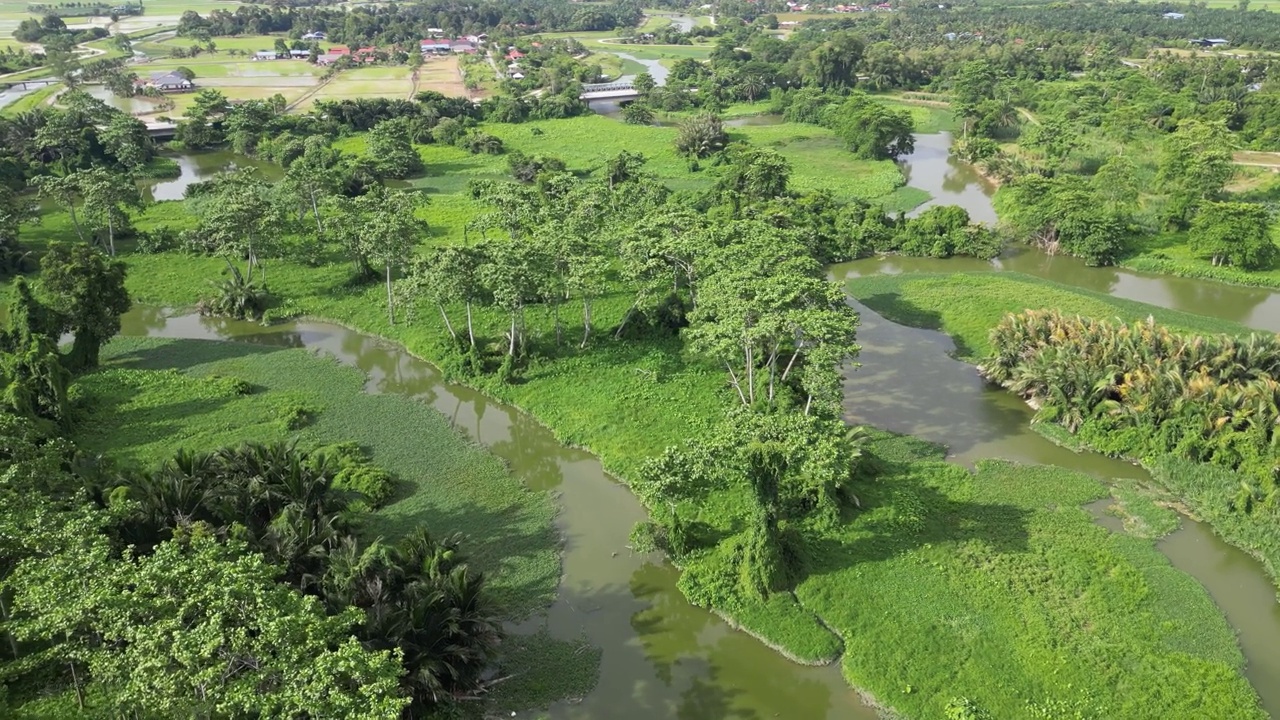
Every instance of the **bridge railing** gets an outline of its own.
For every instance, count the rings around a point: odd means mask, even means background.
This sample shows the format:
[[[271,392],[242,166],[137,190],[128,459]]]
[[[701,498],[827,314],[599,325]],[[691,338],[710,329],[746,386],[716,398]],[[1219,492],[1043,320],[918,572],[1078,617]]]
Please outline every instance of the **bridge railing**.
[[[634,83],[630,82],[613,82],[608,83],[582,84],[582,90],[584,93],[613,91],[630,90],[634,90]]]

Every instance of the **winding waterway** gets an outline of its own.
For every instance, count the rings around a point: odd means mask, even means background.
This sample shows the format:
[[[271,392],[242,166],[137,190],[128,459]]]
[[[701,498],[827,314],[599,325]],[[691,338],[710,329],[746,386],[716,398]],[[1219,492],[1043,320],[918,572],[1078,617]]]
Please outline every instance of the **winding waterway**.
[[[946,444],[952,461],[969,464],[981,458],[998,457],[1027,463],[1050,464],[1082,471],[1103,479],[1128,478],[1151,482],[1145,469],[1092,453],[1075,453],[1055,445],[1030,429],[1032,411],[1018,398],[981,380],[972,366],[951,357],[955,344],[943,333],[897,325],[853,300],[861,315],[859,334],[861,368],[845,375],[846,417],[850,422],[868,424]],[[1070,285],[1166,307],[1237,321],[1263,330],[1280,331],[1280,292],[1141,273],[1114,268],[1092,268],[1073,258],[1051,256],[1019,248],[992,262],[967,259],[872,258],[832,267],[832,277],[841,282],[867,274],[1014,270]],[[1219,540],[1205,524],[1183,519],[1182,528],[1159,542],[1159,547],[1177,567],[1199,579],[1235,629],[1248,664],[1246,672],[1270,715],[1280,717],[1280,610],[1274,586],[1259,563],[1245,553]],[[918,136],[916,152],[902,160],[910,185],[931,191],[935,203],[962,205],[975,220],[992,221],[995,216],[990,199],[994,190],[976,171],[937,149],[949,136]]]
[[[283,347],[306,347],[332,356],[368,374],[369,391],[402,394],[431,404],[464,432],[507,462],[513,474],[537,489],[555,493],[561,510],[557,521],[563,536],[563,575],[558,600],[545,614],[529,621],[519,630],[531,632],[543,626],[565,640],[585,638],[603,650],[599,684],[584,698],[555,704],[549,716],[566,720],[649,720],[654,717],[699,720],[784,718],[870,720],[876,716],[844,681],[837,666],[807,667],[796,665],[745,634],[734,631],[715,615],[690,605],[676,587],[677,571],[658,557],[632,553],[627,547],[630,530],[645,514],[631,492],[608,476],[593,455],[563,446],[528,414],[493,401],[473,390],[444,382],[438,370],[393,344],[328,323],[300,322],[270,326],[168,313],[155,307],[138,307],[124,317],[122,333],[128,335],[231,340]]]
[[[809,668],[795,665],[707,612],[690,606],[675,587],[677,571],[658,558],[628,551],[628,532],[644,512],[633,496],[606,474],[591,454],[565,447],[527,414],[443,381],[437,370],[390,343],[327,323],[301,322],[268,327],[170,314],[155,308],[137,308],[125,318],[125,334],[227,339],[287,347],[305,347],[332,355],[369,374],[369,391],[399,393],[423,400],[452,419],[461,430],[507,461],[513,473],[535,488],[555,492],[561,509],[558,522],[564,537],[564,572],[560,597],[546,613],[527,622],[522,631],[545,626],[558,638],[585,638],[603,650],[600,682],[587,697],[553,706],[551,717],[568,719],[677,717],[686,720],[733,718],[874,718],[835,667]],[[990,456],[1074,468],[1102,478],[1149,479],[1141,468],[1092,454],[1076,454],[1052,444],[1029,430],[1030,411],[1018,399],[983,382],[972,367],[951,357],[952,342],[940,333],[897,325],[856,303],[861,313],[861,368],[846,374],[846,418],[947,444],[951,459],[964,464]],[[837,280],[873,273],[1015,270],[1084,288],[1280,332],[1280,293],[1106,268],[1089,268],[1071,258],[1049,257],[1033,251],[1013,251],[995,261],[888,258],[862,260],[831,269]],[[1272,716],[1280,716],[1280,610],[1273,585],[1256,560],[1218,540],[1206,526],[1189,520],[1158,545],[1174,564],[1203,583],[1237,632],[1248,663],[1247,674]],[[950,137],[918,136],[916,152],[901,161],[912,186],[928,190],[940,204],[963,204],[975,220],[994,221],[988,183],[945,151]],[[227,153],[180,157],[181,178],[151,184],[155,199],[177,199],[189,183],[206,178],[231,164],[253,164]]]

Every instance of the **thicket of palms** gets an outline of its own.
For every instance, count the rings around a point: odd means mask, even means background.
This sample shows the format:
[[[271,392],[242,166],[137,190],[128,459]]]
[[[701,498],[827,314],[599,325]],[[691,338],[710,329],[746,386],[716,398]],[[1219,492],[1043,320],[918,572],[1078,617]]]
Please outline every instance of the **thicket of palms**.
[[[368,649],[400,649],[405,670],[401,685],[413,699],[412,710],[423,711],[451,698],[476,693],[500,639],[500,629],[489,608],[482,574],[469,570],[455,536],[439,542],[422,529],[397,542],[361,541],[359,515],[353,502],[361,497],[334,485],[340,468],[326,453],[307,453],[289,445],[248,444],[211,453],[180,452],[153,471],[115,478],[115,488],[103,487],[118,501],[126,498],[133,503],[133,513],[120,529],[124,541],[145,550],[169,538],[176,529],[200,522],[220,534],[238,536],[283,571],[280,580],[321,598],[333,614],[353,606],[363,611],[366,619],[354,632]]]
[[[1269,507],[1277,503],[1277,475],[1280,471],[1280,336],[1252,335],[1246,337],[1180,335],[1150,320],[1129,325],[1063,315],[1049,309],[1008,316],[990,332],[994,353],[979,366],[985,376],[1041,406],[1039,420],[1057,422],[1104,452],[1146,458],[1167,454],[1238,470],[1247,482],[1246,492],[1234,503],[1236,510],[1250,512],[1259,502]]]

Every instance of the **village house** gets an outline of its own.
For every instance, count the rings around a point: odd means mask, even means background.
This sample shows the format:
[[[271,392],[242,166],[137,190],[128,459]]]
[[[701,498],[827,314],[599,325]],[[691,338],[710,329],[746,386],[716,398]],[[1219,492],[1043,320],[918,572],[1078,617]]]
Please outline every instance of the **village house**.
[[[305,49],[292,49],[289,53],[289,57],[295,59],[306,59],[310,57],[310,51]]]
[[[275,60],[279,58],[279,54],[275,51],[257,51],[254,56],[254,60]]]
[[[305,33],[301,38],[303,40],[327,40],[327,33],[320,31]]]
[[[376,54],[378,51],[377,47],[371,46],[359,48],[351,55],[356,62],[366,63],[373,62],[377,60]]]
[[[510,61],[515,61],[525,57],[525,54],[513,47],[509,47],[509,51],[505,57]]]
[[[1219,38],[1215,39],[1196,38],[1189,40],[1190,44],[1205,48],[1221,47],[1229,44],[1228,40]]]
[[[350,56],[350,50],[345,46],[333,46],[324,54],[318,57],[316,62],[320,65],[329,65],[335,62],[342,57]]]
[[[1181,20],[1185,18],[1185,14],[1176,12],[1166,12],[1161,16],[1166,19]]]
[[[451,45],[447,40],[425,39],[420,42],[420,49],[422,53],[445,54],[451,51]]]
[[[454,40],[450,48],[453,53],[465,53],[467,54],[474,53],[478,50],[471,42],[464,40]]]
[[[193,82],[175,71],[153,73],[143,85],[164,92],[180,92],[192,90],[195,86]]]

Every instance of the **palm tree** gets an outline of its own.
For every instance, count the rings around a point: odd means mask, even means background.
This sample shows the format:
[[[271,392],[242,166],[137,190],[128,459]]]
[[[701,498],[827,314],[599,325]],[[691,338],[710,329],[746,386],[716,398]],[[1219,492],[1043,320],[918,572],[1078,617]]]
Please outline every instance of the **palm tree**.
[[[759,75],[753,74],[744,77],[738,86],[741,93],[746,96],[749,102],[753,104],[758,96],[767,91],[768,85],[763,77]]]

